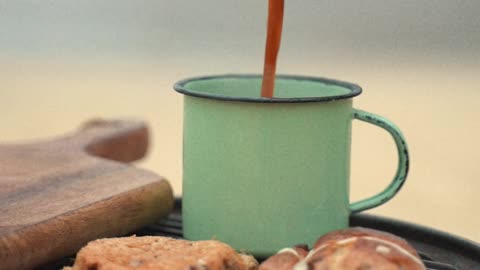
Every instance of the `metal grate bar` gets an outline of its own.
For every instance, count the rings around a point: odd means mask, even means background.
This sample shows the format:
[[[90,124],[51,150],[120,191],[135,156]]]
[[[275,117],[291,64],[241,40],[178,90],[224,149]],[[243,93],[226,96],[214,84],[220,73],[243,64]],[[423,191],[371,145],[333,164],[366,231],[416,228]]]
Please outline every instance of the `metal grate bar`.
[[[457,270],[457,268],[451,265],[443,263],[433,261],[429,260],[422,260],[428,270],[432,269],[439,270]]]

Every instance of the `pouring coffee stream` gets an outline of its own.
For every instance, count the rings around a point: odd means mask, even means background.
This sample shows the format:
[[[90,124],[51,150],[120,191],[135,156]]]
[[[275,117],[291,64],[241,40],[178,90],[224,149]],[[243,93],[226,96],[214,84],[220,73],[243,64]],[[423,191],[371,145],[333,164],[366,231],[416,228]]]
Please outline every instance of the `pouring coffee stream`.
[[[283,22],[284,6],[284,0],[269,0],[268,24],[267,29],[267,35],[265,53],[265,57],[263,79],[262,83],[261,96],[265,98],[272,98],[274,93],[275,78],[277,58],[280,46],[282,31]]]

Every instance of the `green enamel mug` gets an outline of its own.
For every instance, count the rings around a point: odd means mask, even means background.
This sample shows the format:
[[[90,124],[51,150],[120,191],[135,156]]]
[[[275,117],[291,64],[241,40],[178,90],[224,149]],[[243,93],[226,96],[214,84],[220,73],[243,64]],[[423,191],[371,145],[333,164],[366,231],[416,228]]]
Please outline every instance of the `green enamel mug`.
[[[401,131],[390,121],[380,116],[352,108],[353,98],[361,93],[361,88],[354,84],[330,79],[298,76],[277,76],[274,98],[260,98],[261,75],[221,75],[186,79],[176,83],[173,88],[184,95],[183,174],[183,228],[185,238],[193,240],[217,239],[229,244],[237,250],[245,251],[260,257],[266,257],[285,247],[301,243],[312,244],[321,235],[330,231],[348,227],[350,214],[372,208],[385,203],[399,191],[406,179],[409,161],[407,146]],[[391,134],[398,149],[398,168],[392,181],[383,191],[372,197],[353,203],[349,203],[349,189],[351,126],[353,118],[381,127]]]

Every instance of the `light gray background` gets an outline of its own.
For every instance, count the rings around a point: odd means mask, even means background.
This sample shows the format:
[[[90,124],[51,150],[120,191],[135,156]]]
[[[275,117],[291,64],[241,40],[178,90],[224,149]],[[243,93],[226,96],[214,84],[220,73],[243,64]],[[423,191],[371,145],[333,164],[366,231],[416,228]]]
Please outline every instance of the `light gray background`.
[[[58,56],[85,53],[90,55],[115,54],[151,57],[184,57],[191,53],[212,55],[225,53],[244,56],[263,54],[262,38],[265,32],[265,12],[268,1],[256,0],[229,1],[221,0],[195,1],[168,1],[164,0],[134,1],[50,0],[46,1],[22,0],[9,1],[1,0],[0,5],[0,47],[2,54],[9,53],[31,54],[46,53]],[[480,57],[478,47],[480,43],[480,1],[429,0],[382,1],[377,0],[355,1],[286,0],[285,32],[281,55],[290,58],[308,58],[312,55],[327,56],[338,50],[350,51],[354,55],[363,56],[373,54],[390,55],[409,54],[413,52],[432,57],[452,57],[464,60]]]
[[[0,143],[33,139],[61,134],[76,128],[81,122],[94,117],[134,117],[147,120],[152,130],[152,143],[148,157],[137,164],[167,177],[171,182],[177,195],[181,195],[181,158],[182,98],[171,90],[171,84],[184,77],[215,73],[258,72],[262,71],[267,5],[267,0],[152,1],[34,0],[0,0]],[[397,197],[385,205],[369,212],[430,226],[480,241],[479,190],[480,128],[480,1],[410,1],[352,1],[287,0],[283,42],[278,65],[279,72],[329,77],[355,82],[364,87],[364,93],[354,100],[356,107],[384,115],[400,126],[408,140],[412,156],[411,171],[407,183]],[[392,141],[385,132],[355,121],[353,128],[351,200],[365,198],[383,189],[395,171],[396,157]]]

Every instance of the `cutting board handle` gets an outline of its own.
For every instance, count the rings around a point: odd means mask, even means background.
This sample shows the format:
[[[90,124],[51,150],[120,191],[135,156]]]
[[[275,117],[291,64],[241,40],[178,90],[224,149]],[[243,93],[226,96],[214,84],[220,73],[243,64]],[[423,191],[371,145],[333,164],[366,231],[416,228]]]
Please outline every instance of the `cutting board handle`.
[[[0,270],[21,270],[32,269],[49,261],[58,259],[74,253],[88,242],[94,239],[127,235],[166,216],[170,212],[174,201],[172,189],[167,180],[150,171],[139,169],[124,163],[142,158],[147,151],[148,139],[147,125],[141,121],[103,120],[94,120],[86,123],[79,129],[65,136],[29,143],[0,145]]]
[[[54,142],[57,147],[79,147],[88,154],[100,157],[123,162],[129,162],[137,160],[145,156],[148,146],[149,137],[147,125],[140,121],[126,120],[107,120],[97,119],[86,122],[76,133]]]

